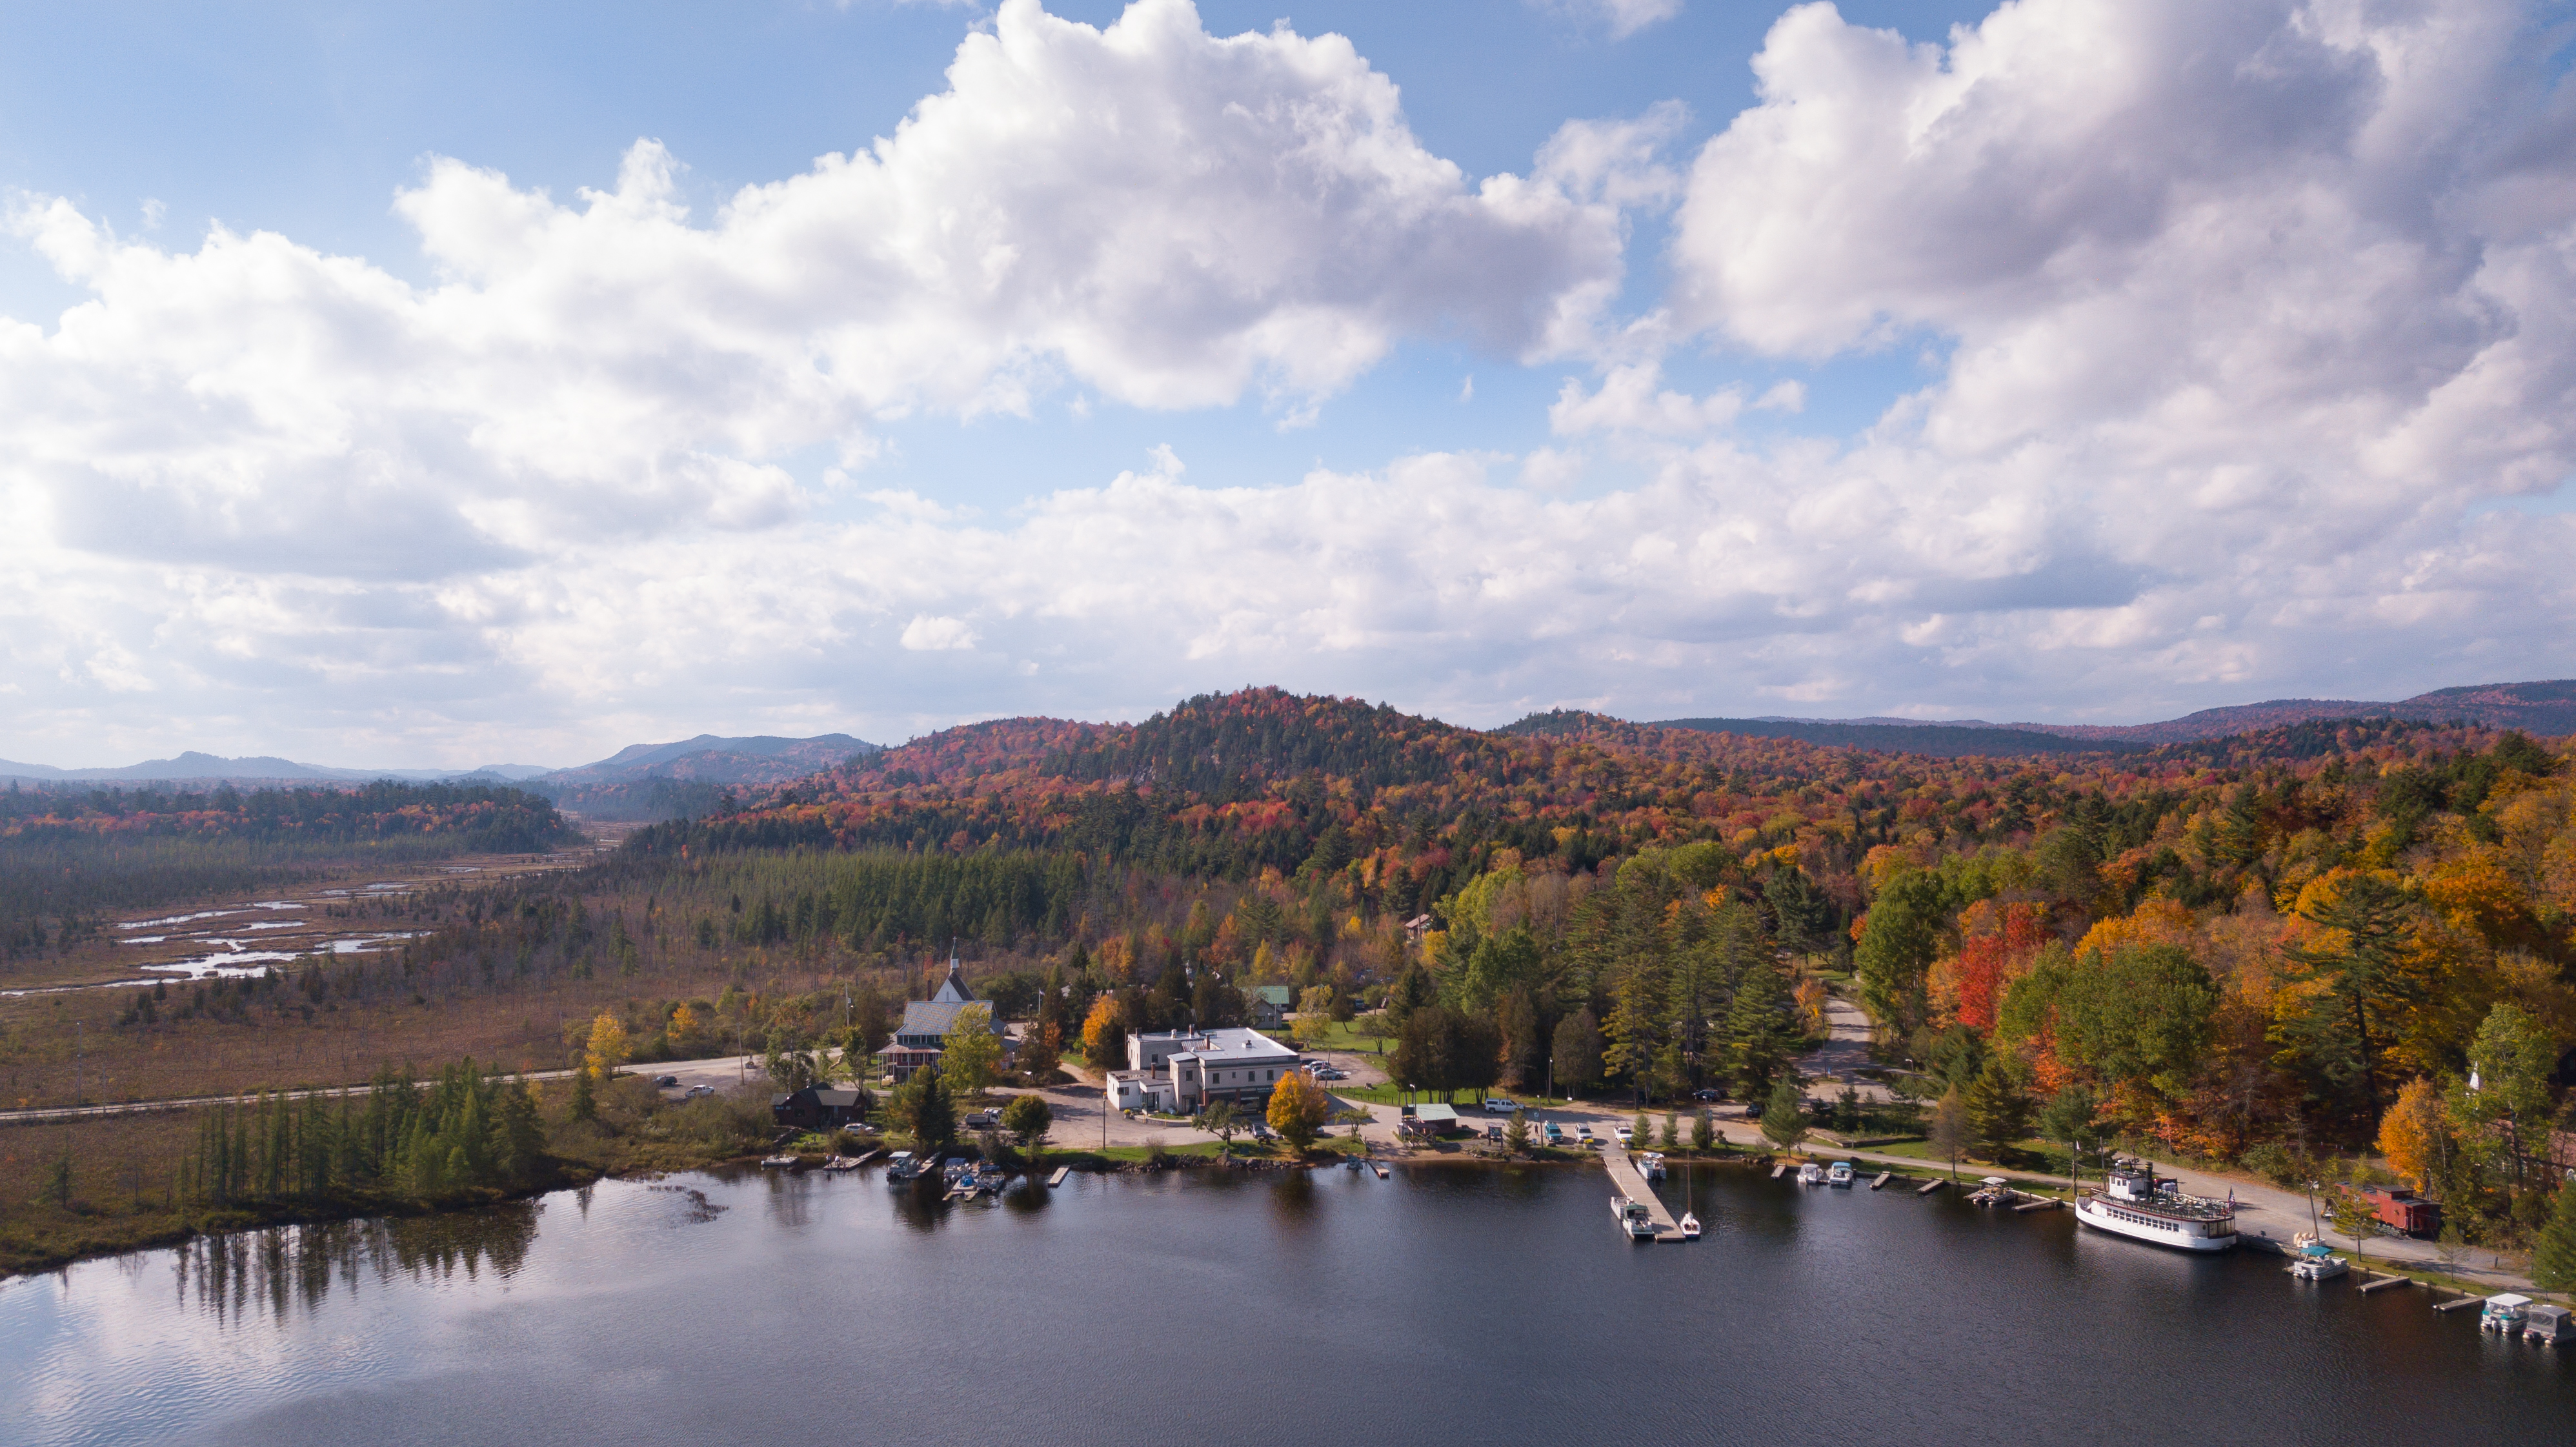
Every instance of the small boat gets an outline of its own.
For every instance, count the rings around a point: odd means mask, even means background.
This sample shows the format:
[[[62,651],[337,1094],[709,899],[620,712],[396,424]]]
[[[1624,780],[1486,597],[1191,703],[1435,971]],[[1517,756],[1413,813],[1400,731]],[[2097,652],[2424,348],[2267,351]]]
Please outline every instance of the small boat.
[[[800,1157],[793,1154],[777,1154],[762,1158],[760,1164],[765,1169],[782,1169],[795,1170],[800,1164]]]
[[[1684,1239],[1697,1240],[1702,1232],[1702,1225],[1696,1215],[1688,1212],[1679,1219],[1679,1228]]]
[[[1821,1185],[1826,1181],[1825,1170],[1814,1162],[1803,1163],[1798,1169],[1797,1178],[1802,1185]]]
[[[1968,1201],[1980,1207],[1990,1208],[2008,1204],[2013,1194],[2007,1179],[1995,1176],[1982,1177],[1979,1189],[1969,1194]]]
[[[2516,1293],[2504,1293],[2487,1298],[2480,1313],[2480,1330],[2501,1332],[2509,1337],[2518,1333],[2526,1326],[2532,1298]]]
[[[1362,1169],[1362,1164],[1358,1158],[1345,1159],[1344,1168],[1349,1171],[1356,1172]]]
[[[2523,1333],[2525,1340],[2551,1346],[2576,1343],[2576,1316],[2571,1316],[2569,1308],[2548,1304],[2536,1304],[2528,1309]]]
[[[1828,1172],[1828,1185],[1834,1188],[1849,1189],[1854,1183],[1854,1170],[1849,1160],[1841,1160],[1833,1163]]]
[[[1666,1162],[1663,1154],[1656,1152],[1647,1152],[1642,1158],[1642,1170],[1645,1178],[1651,1181],[1665,1179],[1667,1175]]]
[[[1658,1232],[1648,1206],[1621,1195],[1614,1195],[1611,1199],[1615,1215],[1625,1232],[1632,1240],[1652,1240]]]
[[[922,1163],[911,1151],[896,1151],[888,1162],[885,1177],[887,1184],[905,1184],[917,1179],[925,1172]]]
[[[2319,1240],[2307,1233],[2300,1233],[2292,1256],[2291,1273],[2300,1280],[2322,1281],[2346,1274],[2350,1271],[2349,1264]]]

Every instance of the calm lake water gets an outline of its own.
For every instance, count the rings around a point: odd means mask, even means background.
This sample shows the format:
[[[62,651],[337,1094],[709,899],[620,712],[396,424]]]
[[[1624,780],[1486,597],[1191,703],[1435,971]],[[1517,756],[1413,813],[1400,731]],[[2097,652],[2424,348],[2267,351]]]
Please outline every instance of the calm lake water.
[[[2167,1442],[2564,1441],[2576,1420],[2576,1357],[2481,1336],[2465,1313],[2435,1316],[2420,1292],[2295,1285],[2270,1256],[2192,1259],[2078,1231],[2068,1214],[1990,1215],[1948,1196],[1805,1189],[1736,1169],[1704,1172],[1693,1194],[1713,1233],[1695,1245],[1632,1245],[1616,1233],[1598,1170],[1431,1168],[1365,1173],[1092,1178],[958,1207],[887,1187],[875,1173],[617,1183],[468,1217],[257,1233],[0,1284],[0,1443],[707,1443],[900,1440],[909,1443],[1407,1443],[2136,1440]]]

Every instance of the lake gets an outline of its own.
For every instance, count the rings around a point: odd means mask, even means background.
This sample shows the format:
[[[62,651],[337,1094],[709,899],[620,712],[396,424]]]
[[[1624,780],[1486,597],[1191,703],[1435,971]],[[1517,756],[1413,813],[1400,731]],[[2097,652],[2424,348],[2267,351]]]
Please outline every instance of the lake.
[[[2273,1256],[2190,1258],[2078,1230],[2068,1213],[1987,1214],[1953,1197],[1804,1188],[1731,1167],[1702,1171],[1691,1193],[1712,1233],[1697,1244],[1633,1245],[1617,1233],[1597,1169],[1420,1166],[1393,1173],[1194,1173],[1098,1178],[953,1207],[863,1174],[617,1181],[512,1207],[442,1218],[256,1232],[0,1284],[0,1440],[14,1444],[705,1443],[828,1440],[995,1443],[1654,1442],[2085,1440],[2280,1442],[2563,1440],[2576,1416],[2576,1360],[2479,1334],[2466,1312],[2436,1317],[2422,1291],[2294,1284]]]

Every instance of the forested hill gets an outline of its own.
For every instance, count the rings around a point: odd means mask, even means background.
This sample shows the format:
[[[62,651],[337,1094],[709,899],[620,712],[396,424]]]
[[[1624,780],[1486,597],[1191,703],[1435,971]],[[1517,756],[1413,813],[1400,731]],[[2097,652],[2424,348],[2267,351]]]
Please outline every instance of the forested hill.
[[[302,787],[240,791],[228,785],[208,792],[12,786],[0,795],[0,961],[95,930],[100,912],[272,885],[332,861],[429,859],[471,852],[537,852],[579,838],[545,799],[508,787],[382,781],[354,788]]]
[[[774,847],[964,852],[983,848],[1061,850],[1181,876],[1246,879],[1268,870],[1337,876],[1367,908],[1405,915],[1427,908],[1502,853],[1578,871],[1645,849],[1705,841],[1722,846],[1726,877],[1757,881],[1774,851],[1791,849],[1852,915],[1864,902],[1858,866],[1870,850],[1927,834],[1968,845],[2024,839],[2079,810],[2100,823],[2103,857],[2146,846],[2166,817],[2224,791],[2337,759],[2368,774],[2480,752],[2497,736],[2386,719],[2290,729],[2080,760],[1947,759],[1881,754],[1785,739],[1657,728],[1588,716],[1559,733],[1477,733],[1351,701],[1256,690],[1194,700],[1136,726],[1015,719],[951,729],[752,799],[733,811],[641,832],[629,846],[641,854]],[[2169,849],[2126,864],[2132,887],[2204,897],[2225,886]]]
[[[2039,755],[2121,754],[2143,752],[2153,745],[2137,740],[2072,738],[2028,730],[1988,726],[1861,723],[1829,720],[1698,718],[1639,724],[1587,712],[1561,710],[1531,715],[1499,731],[1508,734],[1636,740],[1650,730],[1677,730],[1799,740],[1807,743],[1940,758],[2010,758]]]
[[[260,789],[246,793],[226,786],[208,792],[110,789],[12,789],[0,797],[0,855],[77,839],[152,836],[205,840],[351,842],[402,837],[439,837],[469,851],[530,852],[553,848],[577,837],[548,800],[512,787],[377,782],[350,789],[314,787]]]

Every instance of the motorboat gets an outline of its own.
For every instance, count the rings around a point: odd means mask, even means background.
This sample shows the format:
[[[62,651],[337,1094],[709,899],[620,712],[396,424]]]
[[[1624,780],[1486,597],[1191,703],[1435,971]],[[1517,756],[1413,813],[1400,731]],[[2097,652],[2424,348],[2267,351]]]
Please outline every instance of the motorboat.
[[[2108,1173],[2103,1190],[2083,1192],[2076,1205],[2078,1219],[2093,1229],[2191,1252],[2216,1252],[2231,1249],[2238,1243],[2234,1200],[2214,1201],[2182,1194],[2175,1180],[2155,1177],[2151,1167],[2142,1162],[2123,1159]]]
[[[1666,1179],[1667,1174],[1665,1156],[1658,1152],[1648,1152],[1642,1156],[1642,1173],[1649,1181]]]
[[[1824,1184],[1827,1176],[1822,1166],[1809,1161],[1798,1168],[1797,1179],[1801,1184],[1811,1186]]]
[[[1695,1214],[1686,1212],[1679,1220],[1679,1228],[1683,1237],[1688,1240],[1697,1240],[1702,1232],[1702,1224]]]
[[[1632,1239],[1653,1240],[1657,1233],[1650,1208],[1645,1204],[1620,1195],[1611,1197],[1614,1212],[1624,1232]]]
[[[923,1164],[912,1151],[896,1151],[889,1160],[884,1178],[888,1184],[907,1184],[919,1178],[924,1172]]]
[[[2521,1332],[2527,1324],[2529,1311],[2533,1304],[2531,1297],[2515,1293],[2504,1293],[2486,1298],[2480,1313],[2481,1331],[2495,1331],[2511,1336]]]
[[[2290,1273],[2302,1280],[2324,1280],[2349,1273],[2349,1262],[2337,1255],[2314,1233],[2302,1232],[2293,1238]]]
[[[2549,1304],[2535,1304],[2527,1310],[2523,1333],[2525,1340],[2551,1346],[2576,1344],[2576,1317],[2565,1307]]]
[[[1835,1188],[1848,1189],[1853,1185],[1855,1176],[1852,1164],[1847,1160],[1838,1160],[1831,1165],[1827,1175],[1828,1185]]]
[[[1981,1179],[1978,1189],[1970,1193],[1967,1198],[1974,1205],[1989,1208],[2007,1204],[2011,1201],[2013,1193],[2008,1181],[2000,1176],[1988,1176]]]

